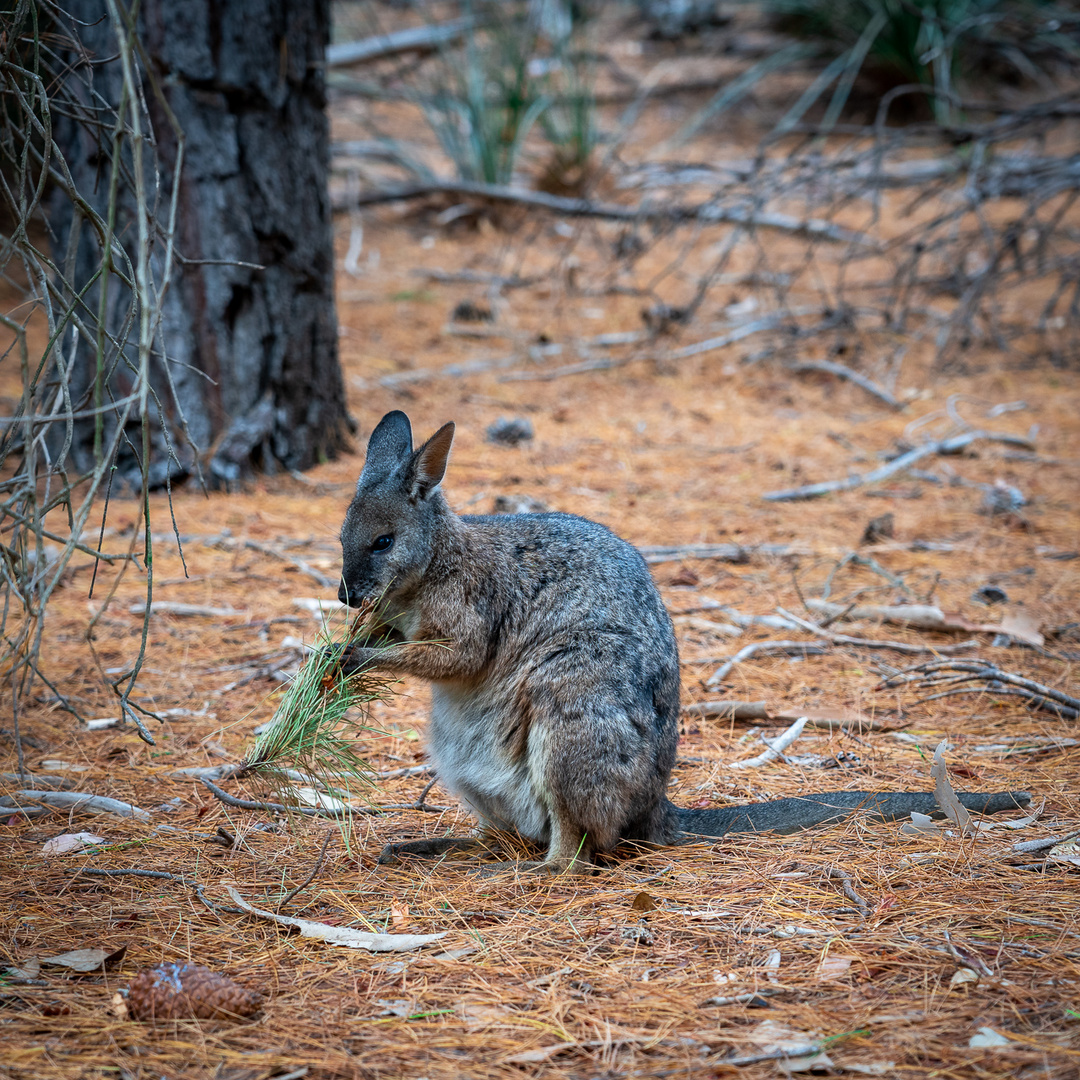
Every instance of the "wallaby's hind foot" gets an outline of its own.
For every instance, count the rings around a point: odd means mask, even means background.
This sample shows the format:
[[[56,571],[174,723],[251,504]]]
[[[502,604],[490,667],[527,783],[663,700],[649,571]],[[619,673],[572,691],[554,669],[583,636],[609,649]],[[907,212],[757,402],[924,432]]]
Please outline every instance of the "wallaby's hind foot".
[[[475,837],[443,837],[388,844],[383,848],[377,861],[377,865],[393,865],[399,862],[401,856],[409,856],[427,858],[441,858],[453,853],[469,855],[476,854],[489,854],[493,851],[490,841]]]
[[[568,864],[543,860],[501,861],[484,865],[471,872],[476,877],[487,878],[511,871],[516,875],[526,875],[534,877],[557,877],[565,875],[578,876],[588,876],[600,873],[600,868],[592,863],[578,859]]]

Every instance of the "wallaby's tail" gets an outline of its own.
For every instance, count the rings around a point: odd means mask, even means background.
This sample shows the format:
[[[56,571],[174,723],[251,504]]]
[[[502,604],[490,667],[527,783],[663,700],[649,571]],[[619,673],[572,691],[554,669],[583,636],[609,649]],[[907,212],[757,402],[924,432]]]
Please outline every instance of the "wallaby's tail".
[[[687,809],[676,807],[679,826],[685,833],[715,837],[741,832],[774,832],[784,834],[843,820],[853,811],[863,812],[874,820],[887,821],[908,817],[912,811],[938,818],[943,816],[933,794],[928,792],[877,792],[841,791],[782,799],[743,806],[712,809]],[[957,793],[961,803],[972,812],[988,814],[1025,808],[1032,797],[1026,792],[1003,793]]]

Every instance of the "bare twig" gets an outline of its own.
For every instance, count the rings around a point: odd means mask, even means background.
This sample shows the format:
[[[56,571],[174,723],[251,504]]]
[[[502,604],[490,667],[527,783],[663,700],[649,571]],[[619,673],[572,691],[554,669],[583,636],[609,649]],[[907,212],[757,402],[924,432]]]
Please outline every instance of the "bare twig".
[[[763,641],[752,643],[746,646],[728,660],[713,673],[705,683],[709,686],[716,686],[726,678],[735,665],[759,653],[779,654],[793,656],[819,655],[828,651],[826,647],[803,642],[787,641]]]
[[[227,805],[239,809],[256,810],[284,814],[295,814],[332,819],[348,818],[354,815],[379,816],[387,812],[407,810],[418,810],[429,813],[448,813],[452,808],[418,803],[381,805],[368,807],[345,806],[338,808],[292,806],[270,801],[259,801],[240,798],[229,794],[205,777],[200,777],[201,782],[221,801]]]
[[[782,607],[777,607],[778,613],[814,635],[825,639],[833,643],[875,649],[885,649],[907,653],[932,653],[937,654],[961,651],[979,646],[975,639],[947,646],[927,645],[919,645],[896,641],[859,638],[827,631],[816,625],[793,614]]]
[[[926,443],[903,454],[887,464],[863,474],[853,474],[842,479],[805,485],[799,488],[764,493],[761,497],[768,501],[790,501],[808,499],[835,492],[850,490],[856,487],[881,481],[907,468],[928,456],[955,453],[978,440],[998,442],[1034,450],[1032,442],[1027,437],[983,431],[969,431],[942,440]]]
[[[570,217],[593,218],[628,222],[665,221],[674,223],[699,221],[711,224],[738,224],[761,229],[772,229],[804,237],[836,243],[872,247],[877,246],[863,234],[816,218],[800,218],[776,212],[751,212],[737,206],[723,206],[712,200],[695,205],[643,206],[632,207],[553,195],[538,191],[460,180],[446,180],[434,182],[410,184],[345,196],[335,202],[334,209],[351,209],[356,207],[425,198],[438,193],[534,207]]]
[[[903,404],[895,396],[866,376],[850,368],[835,362],[826,360],[814,361],[801,360],[790,365],[791,370],[797,372],[820,372],[830,374],[853,383],[894,409],[903,408]]]
[[[277,907],[278,913],[301,891],[316,877],[335,834],[332,830],[328,831],[316,862],[308,876],[282,899]]]
[[[784,752],[801,734],[808,721],[806,717],[800,717],[791,726],[775,739],[767,740],[762,737],[767,749],[757,757],[729,763],[728,767],[734,769],[756,768],[782,757]]]
[[[443,23],[434,23],[373,36],[362,40],[333,43],[326,47],[326,65],[332,67],[364,63],[413,51],[427,52],[461,38],[473,27],[475,20],[466,16]]]

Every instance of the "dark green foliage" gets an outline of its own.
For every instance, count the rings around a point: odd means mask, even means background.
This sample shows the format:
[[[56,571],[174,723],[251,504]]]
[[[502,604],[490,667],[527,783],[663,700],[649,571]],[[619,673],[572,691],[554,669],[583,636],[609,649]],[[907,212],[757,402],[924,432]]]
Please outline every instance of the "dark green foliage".
[[[864,46],[863,67],[896,84],[915,83],[933,89],[935,114],[940,121],[948,118],[957,80],[997,79],[1043,81],[1058,67],[1080,59],[1080,16],[1052,0],[766,0],[766,8],[780,27],[800,37],[819,43],[827,52],[843,55]]]

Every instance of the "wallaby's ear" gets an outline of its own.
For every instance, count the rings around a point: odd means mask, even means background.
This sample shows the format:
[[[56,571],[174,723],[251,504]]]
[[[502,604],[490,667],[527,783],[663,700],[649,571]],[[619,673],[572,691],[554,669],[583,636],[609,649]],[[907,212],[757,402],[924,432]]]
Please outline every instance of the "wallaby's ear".
[[[415,454],[411,484],[411,492],[414,498],[425,499],[443,479],[455,429],[455,423],[451,422],[442,426]]]
[[[410,421],[404,412],[396,410],[385,415],[373,431],[368,444],[367,452],[361,478],[370,480],[387,476],[396,468],[412,453],[412,435]]]

